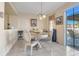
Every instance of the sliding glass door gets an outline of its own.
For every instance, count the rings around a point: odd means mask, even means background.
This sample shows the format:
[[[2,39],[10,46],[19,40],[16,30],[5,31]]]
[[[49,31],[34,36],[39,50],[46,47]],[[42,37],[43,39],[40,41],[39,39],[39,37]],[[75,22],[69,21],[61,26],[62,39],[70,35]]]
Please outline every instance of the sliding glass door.
[[[66,12],[66,45],[72,47],[77,48],[78,50],[79,46],[79,7],[78,6],[76,7],[67,9]]]
[[[74,24],[73,13],[74,15],[73,10],[73,8],[71,8],[67,10],[66,13],[66,37],[67,35],[66,40],[66,44],[69,46],[74,46],[74,35],[73,37],[74,33],[73,34],[74,29],[73,24]]]
[[[77,48],[78,50],[79,46],[79,6],[75,7],[74,8],[74,38],[75,44],[74,42],[75,48]]]

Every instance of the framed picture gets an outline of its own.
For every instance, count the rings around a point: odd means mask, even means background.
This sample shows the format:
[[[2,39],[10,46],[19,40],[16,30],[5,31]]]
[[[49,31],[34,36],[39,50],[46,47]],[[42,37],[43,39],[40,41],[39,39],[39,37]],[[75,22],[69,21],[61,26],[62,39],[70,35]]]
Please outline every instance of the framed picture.
[[[37,19],[31,19],[31,25],[32,27],[36,27],[37,25]]]
[[[58,25],[63,24],[63,16],[60,16],[56,18],[56,24]]]

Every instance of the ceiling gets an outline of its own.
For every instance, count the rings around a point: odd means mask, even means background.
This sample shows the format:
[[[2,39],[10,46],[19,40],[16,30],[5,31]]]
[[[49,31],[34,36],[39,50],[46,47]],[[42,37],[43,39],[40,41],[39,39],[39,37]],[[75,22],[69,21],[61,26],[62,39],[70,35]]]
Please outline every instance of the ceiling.
[[[23,13],[27,14],[31,14],[36,15],[40,13],[41,11],[41,2],[12,2],[12,3],[16,9],[17,11],[17,13],[20,13],[25,14]],[[47,14],[54,11],[58,8],[64,4],[66,3],[64,2],[42,2],[42,13]]]

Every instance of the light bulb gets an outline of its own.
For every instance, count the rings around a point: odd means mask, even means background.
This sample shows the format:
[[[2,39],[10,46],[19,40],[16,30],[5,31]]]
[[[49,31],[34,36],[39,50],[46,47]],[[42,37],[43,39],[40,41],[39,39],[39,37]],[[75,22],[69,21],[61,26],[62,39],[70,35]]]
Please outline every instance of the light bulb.
[[[40,15],[39,19],[42,20],[42,17]]]
[[[43,18],[46,18],[46,15],[43,15]]]

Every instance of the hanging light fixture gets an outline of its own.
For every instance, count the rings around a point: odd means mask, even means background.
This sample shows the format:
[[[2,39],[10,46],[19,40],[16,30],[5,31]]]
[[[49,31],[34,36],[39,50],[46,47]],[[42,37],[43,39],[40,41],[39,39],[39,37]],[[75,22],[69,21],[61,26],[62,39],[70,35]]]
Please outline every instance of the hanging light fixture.
[[[42,17],[45,18],[46,18],[46,15],[44,13]]]
[[[44,14],[43,13],[42,7],[43,5],[41,1],[41,11],[39,15],[39,19],[41,20],[46,18],[46,15]]]

